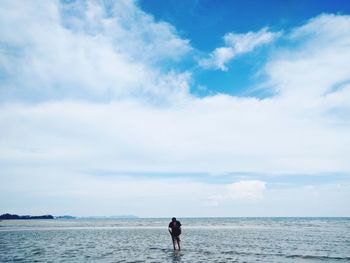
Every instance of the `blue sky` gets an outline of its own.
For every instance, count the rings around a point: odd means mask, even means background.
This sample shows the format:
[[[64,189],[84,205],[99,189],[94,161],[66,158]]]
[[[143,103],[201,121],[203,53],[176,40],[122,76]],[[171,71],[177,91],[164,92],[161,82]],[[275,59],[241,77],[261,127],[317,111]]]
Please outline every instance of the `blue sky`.
[[[192,46],[200,52],[208,53],[223,43],[223,37],[227,32],[244,33],[250,31],[257,31],[264,27],[268,27],[273,31],[282,31],[287,32],[304,23],[311,18],[323,13],[350,14],[350,6],[348,2],[343,0],[339,1],[294,1],[215,1],[157,1],[139,1],[141,8],[154,16],[156,20],[168,22],[174,26],[182,37],[190,39]],[[229,72],[194,70],[196,85],[201,86],[206,86],[207,90],[202,90],[197,87],[191,88],[194,94],[201,96],[219,92],[240,96],[265,96],[265,94],[252,89],[260,80],[255,73],[266,60],[270,47],[240,57],[231,63]]]
[[[0,121],[2,128],[0,132],[0,190],[5,198],[0,199],[0,211],[22,214],[44,214],[101,215],[134,214],[147,217],[198,216],[349,216],[350,180],[349,175],[350,133],[350,5],[345,1],[131,1],[9,1],[3,2],[0,8]],[[168,203],[177,203],[177,207],[169,207]]]

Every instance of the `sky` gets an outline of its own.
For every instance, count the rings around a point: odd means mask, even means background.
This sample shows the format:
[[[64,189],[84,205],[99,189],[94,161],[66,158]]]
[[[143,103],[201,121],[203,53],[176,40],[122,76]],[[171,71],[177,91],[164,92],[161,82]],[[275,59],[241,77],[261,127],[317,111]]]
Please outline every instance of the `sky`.
[[[234,217],[257,216],[350,216],[350,101],[350,4],[345,0],[230,1],[188,0],[184,1],[166,0],[90,0],[30,1],[4,0],[0,6],[0,213],[90,216],[135,215],[142,217]]]

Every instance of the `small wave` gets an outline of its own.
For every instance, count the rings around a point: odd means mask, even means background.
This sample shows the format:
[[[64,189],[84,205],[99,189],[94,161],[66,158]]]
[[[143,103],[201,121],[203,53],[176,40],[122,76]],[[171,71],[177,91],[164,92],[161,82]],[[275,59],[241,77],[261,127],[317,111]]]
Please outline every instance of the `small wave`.
[[[291,255],[287,255],[272,253],[256,253],[252,252],[234,251],[223,251],[220,253],[228,255],[253,256],[255,256],[259,257],[264,256],[262,257],[271,256],[283,256],[287,258],[302,259],[314,259],[324,261],[334,260],[341,261],[349,261],[350,259],[350,257],[344,256],[346,257],[328,256],[306,255],[296,255],[298,254]]]
[[[307,259],[311,259],[326,260],[343,260],[345,261],[350,260],[350,257],[342,257],[330,256],[326,256],[308,255],[286,255],[287,258],[294,258]]]
[[[40,248],[34,248],[34,250],[33,248],[31,252],[32,254],[33,255],[40,255],[44,253],[44,250]]]

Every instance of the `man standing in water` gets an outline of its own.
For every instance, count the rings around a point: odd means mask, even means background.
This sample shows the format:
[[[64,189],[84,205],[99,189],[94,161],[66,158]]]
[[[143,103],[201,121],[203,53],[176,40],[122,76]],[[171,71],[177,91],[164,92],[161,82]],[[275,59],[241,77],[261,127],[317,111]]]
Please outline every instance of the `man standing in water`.
[[[177,242],[178,250],[180,250],[180,237],[179,237],[181,233],[181,223],[178,221],[177,221],[175,217],[173,217],[171,222],[170,222],[168,227],[169,233],[170,233],[172,237],[173,245],[174,250],[176,250],[176,244]]]

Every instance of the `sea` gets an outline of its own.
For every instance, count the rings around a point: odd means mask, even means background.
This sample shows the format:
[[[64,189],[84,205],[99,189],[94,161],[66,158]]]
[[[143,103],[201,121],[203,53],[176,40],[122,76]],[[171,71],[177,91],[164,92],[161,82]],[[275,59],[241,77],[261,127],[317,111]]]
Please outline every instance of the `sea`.
[[[0,262],[135,262],[188,262],[192,263],[207,262],[344,262],[350,262],[350,218],[177,218],[182,224],[181,251],[173,251],[172,241],[167,229],[170,219],[166,218],[134,219],[78,219],[30,220],[4,220],[0,222]]]

